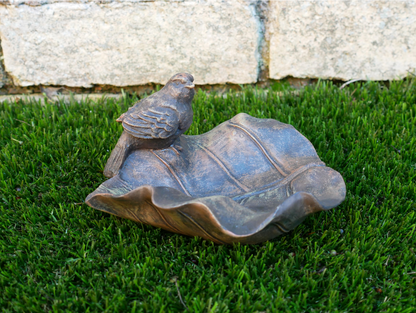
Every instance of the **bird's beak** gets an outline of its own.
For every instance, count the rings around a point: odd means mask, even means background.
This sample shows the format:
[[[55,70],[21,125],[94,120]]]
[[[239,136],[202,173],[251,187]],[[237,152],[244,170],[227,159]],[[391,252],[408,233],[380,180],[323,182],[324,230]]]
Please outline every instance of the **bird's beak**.
[[[195,86],[196,85],[193,84],[185,86],[185,88],[192,89],[196,88],[195,87]]]

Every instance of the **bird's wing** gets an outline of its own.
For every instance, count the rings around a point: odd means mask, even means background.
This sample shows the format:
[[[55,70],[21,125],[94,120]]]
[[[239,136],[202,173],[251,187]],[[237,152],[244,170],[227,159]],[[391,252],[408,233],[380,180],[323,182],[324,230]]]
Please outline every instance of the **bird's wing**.
[[[122,121],[122,124],[125,131],[134,137],[142,139],[165,139],[176,133],[179,126],[179,119],[178,112],[171,108],[165,107],[158,107],[154,108],[150,108],[139,112],[127,112]]]

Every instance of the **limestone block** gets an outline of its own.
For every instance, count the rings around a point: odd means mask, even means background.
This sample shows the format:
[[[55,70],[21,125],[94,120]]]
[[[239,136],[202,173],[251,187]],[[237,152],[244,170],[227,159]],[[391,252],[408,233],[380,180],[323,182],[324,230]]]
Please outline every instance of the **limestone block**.
[[[94,84],[105,84],[119,86],[138,85],[150,83],[165,83],[175,72],[188,71],[194,75],[197,84],[216,84],[229,82],[238,84],[256,82],[258,73],[258,62],[257,43],[259,39],[259,24],[250,2],[244,0],[222,1],[215,0],[157,1],[118,1],[102,0],[98,1],[56,0],[19,1],[9,0],[7,5],[0,6],[0,33],[6,68],[17,85],[24,86],[41,84],[48,85],[60,85],[89,87]]]
[[[416,1],[412,0],[388,1],[376,0],[317,0],[295,1],[271,1],[272,17],[270,21],[270,78],[279,79],[287,76],[316,78],[328,78],[346,80],[354,79],[373,80],[386,80],[402,78],[408,75],[407,71],[414,72],[416,67]]]

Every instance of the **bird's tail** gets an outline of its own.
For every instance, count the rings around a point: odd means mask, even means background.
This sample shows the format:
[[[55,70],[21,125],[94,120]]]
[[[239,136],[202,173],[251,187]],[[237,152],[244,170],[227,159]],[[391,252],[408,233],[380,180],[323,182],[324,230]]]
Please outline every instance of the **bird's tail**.
[[[130,136],[124,131],[120,137],[115,148],[113,150],[107,162],[103,173],[106,177],[110,178],[117,175],[129,153],[131,149],[130,140]]]

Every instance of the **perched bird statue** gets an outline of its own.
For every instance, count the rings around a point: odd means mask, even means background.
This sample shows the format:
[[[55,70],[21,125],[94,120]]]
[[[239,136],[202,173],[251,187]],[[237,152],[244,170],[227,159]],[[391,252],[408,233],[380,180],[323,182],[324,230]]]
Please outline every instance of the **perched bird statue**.
[[[180,73],[173,76],[161,90],[146,98],[138,102],[116,120],[122,123],[124,130],[116,146],[112,152],[104,170],[104,176],[111,177],[117,175],[129,153],[138,149],[163,149],[172,145],[175,140],[189,128],[192,123],[193,113],[191,103],[195,94],[193,80],[193,76],[187,73]]]

